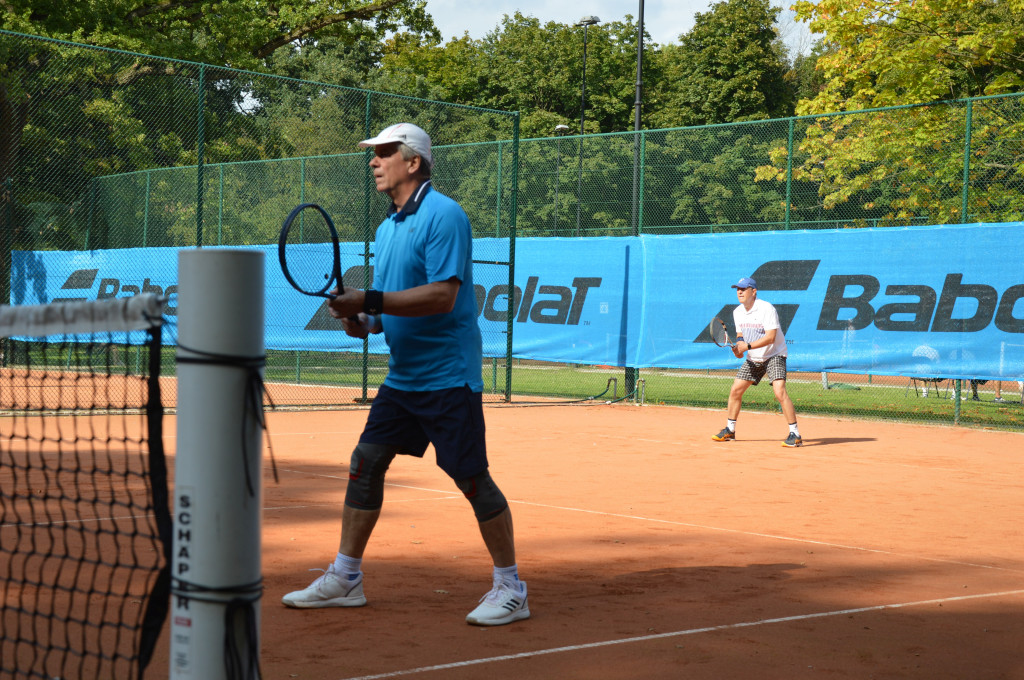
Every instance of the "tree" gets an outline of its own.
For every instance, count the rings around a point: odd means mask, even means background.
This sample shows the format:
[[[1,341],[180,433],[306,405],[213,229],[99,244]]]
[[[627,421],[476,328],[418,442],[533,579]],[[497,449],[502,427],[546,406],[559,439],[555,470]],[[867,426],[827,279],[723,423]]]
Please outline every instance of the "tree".
[[[662,54],[668,88],[660,99],[659,106],[649,119],[654,126],[663,128],[756,120],[782,117],[793,114],[793,89],[785,79],[788,68],[785,48],[778,36],[776,25],[779,9],[771,7],[767,0],[726,0],[714,4],[710,12],[697,14],[694,27],[680,38],[680,45],[668,45]]]
[[[271,3],[260,3],[243,0],[168,2],[160,0],[5,0],[1,29],[136,52],[250,70],[258,69],[275,52],[307,38],[338,38],[348,43],[360,40],[379,40],[404,26],[412,32],[439,36],[422,0],[335,0],[329,3],[300,0],[277,0]]]
[[[102,247],[104,238],[89,240],[79,203],[90,179],[101,175],[144,168],[191,164],[197,161],[195,126],[182,123],[195,121],[200,97],[204,98],[208,130],[216,130],[206,151],[208,159],[271,157],[284,140],[280,135],[260,137],[257,118],[245,110],[252,100],[251,80],[237,71],[211,69],[202,91],[196,85],[198,67],[172,59],[243,69],[261,69],[280,52],[313,46],[317,40],[357,48],[380,43],[386,34],[404,28],[420,35],[438,35],[422,0],[341,0],[331,3],[284,0],[259,4],[244,0],[165,2],[158,0],[3,0],[0,29],[164,57],[151,60],[0,34],[0,218],[0,231],[4,236],[0,287],[7,287],[10,247]],[[371,53],[362,62],[375,61],[380,55]]]
[[[538,19],[517,13],[504,17],[499,27],[478,41],[464,36],[440,46],[439,41],[399,35],[388,43],[382,63],[381,76],[376,84],[388,91],[495,109],[521,111],[523,137],[551,137],[556,124],[564,124],[576,131],[580,117],[583,45],[583,29],[553,22],[542,25]],[[635,81],[637,26],[629,15],[625,21],[589,26],[587,40],[587,87],[585,124],[587,133],[620,131],[632,128]],[[656,65],[647,71],[646,81],[657,80],[660,74]],[[645,42],[645,57],[650,60],[656,48]]]
[[[794,5],[798,18],[809,23],[810,30],[822,35],[828,51],[818,59],[817,67],[824,75],[825,87],[815,97],[800,103],[800,113],[819,113],[932,102],[939,100],[1015,92],[1024,89],[1024,0],[919,0],[910,3],[897,0],[802,0]]]
[[[1024,155],[1018,143],[1023,129],[1019,98],[991,99],[969,104],[941,103],[945,99],[1009,93],[1024,88],[1024,38],[1019,30],[1024,20],[1024,0],[919,0],[909,3],[892,0],[825,0],[796,3],[797,15],[824,37],[817,65],[824,86],[798,106],[798,113],[813,114],[869,109],[861,114],[819,118],[809,123],[797,142],[792,179],[817,185],[821,208],[830,212],[852,203],[858,211],[880,211],[885,219],[898,225],[914,220],[940,224],[968,220],[1002,221],[1020,213]],[[787,150],[780,146],[773,153],[773,163],[758,169],[759,180],[781,180],[786,176]],[[965,160],[965,141],[970,126],[971,152]],[[881,109],[901,105],[929,105],[897,110]]]
[[[794,96],[797,102],[813,98],[825,88],[825,79],[821,71],[817,67],[817,63],[827,48],[824,42],[819,40],[814,43],[809,54],[799,54],[793,60],[792,68],[786,76],[794,92]]]

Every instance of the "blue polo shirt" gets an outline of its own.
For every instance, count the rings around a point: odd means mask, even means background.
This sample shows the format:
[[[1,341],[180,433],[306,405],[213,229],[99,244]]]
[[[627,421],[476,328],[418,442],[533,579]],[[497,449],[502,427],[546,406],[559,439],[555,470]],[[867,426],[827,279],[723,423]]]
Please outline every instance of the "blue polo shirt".
[[[388,315],[385,308],[382,318],[385,338],[390,350],[389,371],[384,383],[395,389],[410,391],[425,391],[467,386],[474,392],[482,392],[482,341],[478,323],[472,272],[472,234],[468,217],[455,201],[433,190],[429,180],[420,185],[400,212],[394,212],[394,205],[377,229],[375,248],[374,288],[384,292],[399,291],[456,277],[461,283],[454,308],[450,313],[419,317],[403,317]]]

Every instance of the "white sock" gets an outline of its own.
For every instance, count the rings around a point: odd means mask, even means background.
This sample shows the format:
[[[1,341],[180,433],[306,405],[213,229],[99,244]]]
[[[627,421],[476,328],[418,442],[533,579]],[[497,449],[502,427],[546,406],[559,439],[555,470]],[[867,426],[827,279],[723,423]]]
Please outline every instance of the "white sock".
[[[522,585],[519,579],[517,565],[511,565],[513,566],[501,568],[496,566],[493,569],[493,579],[495,584],[504,583],[512,585],[522,592]]]
[[[729,431],[734,433],[736,428],[736,420],[729,419],[728,421],[727,419],[727,428]]]
[[[338,552],[333,565],[333,571],[338,574],[344,576],[347,580],[352,581],[357,580],[361,574],[361,558],[352,558]]]
[[[800,436],[798,428],[796,423],[792,423],[790,424],[789,425],[789,429],[790,433],[795,435],[799,437]]]

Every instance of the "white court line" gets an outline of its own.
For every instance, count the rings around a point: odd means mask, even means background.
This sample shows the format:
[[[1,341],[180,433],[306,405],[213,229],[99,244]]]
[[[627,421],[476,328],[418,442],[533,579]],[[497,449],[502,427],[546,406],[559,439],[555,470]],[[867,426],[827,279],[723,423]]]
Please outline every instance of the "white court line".
[[[933,605],[987,598],[995,598],[1020,595],[1024,594],[1024,589],[999,592],[910,602],[885,604],[849,609],[759,620],[699,628],[575,645],[519,653],[450,663],[371,675],[352,677],[344,680],[378,680],[434,671],[468,667],[476,665],[529,658],[551,654],[571,652],[612,646],[706,633],[743,629],[779,623],[785,623],[895,609]]]
[[[326,474],[310,472],[305,470],[297,470],[282,468],[278,472],[288,472],[298,474],[306,474],[327,479],[348,480],[348,474],[343,476],[339,475]],[[424,491],[446,495],[450,495],[453,493],[449,490],[438,490],[430,488],[390,483],[386,481],[385,486],[415,490]]]
[[[452,492],[420,487],[390,483],[385,482],[385,486],[430,492],[440,494],[441,498],[431,499],[424,498],[414,499],[388,500],[388,505],[405,502],[424,502],[431,501],[460,499],[464,496]],[[306,505],[272,506],[264,506],[263,511],[276,510],[288,510],[330,507],[336,507],[342,504],[342,500],[337,503]],[[347,476],[314,473],[307,471],[282,468],[278,471],[297,474],[305,474],[327,479],[347,480]]]
[[[995,475],[1019,479],[1019,473],[1013,470],[1007,471],[998,471],[980,472],[967,467],[949,467],[926,464],[894,462],[892,461],[854,458],[843,461],[868,466],[878,465],[901,468],[935,470],[974,475]],[[798,453],[794,448],[780,453],[777,458],[814,460],[826,462],[833,462],[835,457],[825,454],[815,454],[807,450],[821,445],[814,444],[815,437],[806,437],[807,444]],[[597,439],[620,440],[630,442],[642,442],[670,446],[681,446],[685,444],[692,446],[703,446],[703,442],[681,442],[677,440],[664,440],[635,437],[627,435],[597,434],[592,436]],[[717,445],[722,448],[732,446],[727,443]],[[541,437],[542,440],[551,439],[556,437]],[[749,443],[755,440],[744,440]],[[761,441],[776,441],[773,439]]]
[[[634,520],[728,533],[798,543],[920,560],[930,562],[1003,571],[1014,573],[1024,573],[1024,570],[998,566],[894,552],[887,550],[848,545],[810,539],[770,534],[669,520],[601,511],[552,505],[519,500],[510,500],[509,502],[521,505],[604,516],[613,518]],[[450,492],[421,487],[386,483],[386,486],[390,486],[449,495],[451,499],[459,496],[450,496]],[[333,475],[324,475],[294,470],[284,470],[282,471],[332,478],[339,478]]]
[[[307,505],[275,506],[267,506],[262,509],[265,511],[276,511],[302,509],[321,508],[337,508],[343,505],[343,501],[339,501],[334,503]],[[446,500],[458,500],[464,498],[462,495],[449,495],[436,498],[421,498],[390,500],[387,501],[388,505],[404,503],[411,503],[430,502]]]
[[[681,526],[776,540],[809,544],[814,545],[915,559],[932,562],[1005,571],[1021,574],[1024,570],[938,558],[925,557],[918,555],[899,553],[886,550],[853,546],[803,538],[792,537],[733,529],[639,516],[549,505],[524,501],[510,501],[523,505],[606,516],[624,519],[634,519],[648,522]]]

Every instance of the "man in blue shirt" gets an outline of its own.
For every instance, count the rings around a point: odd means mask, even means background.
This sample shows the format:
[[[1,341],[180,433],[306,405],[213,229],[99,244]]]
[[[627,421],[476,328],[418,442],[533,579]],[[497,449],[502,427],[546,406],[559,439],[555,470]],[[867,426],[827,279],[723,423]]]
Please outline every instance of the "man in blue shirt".
[[[434,445],[438,464],[453,480],[472,505],[485,544],[493,560],[493,587],[466,619],[474,625],[501,625],[529,617],[526,583],[518,578],[511,513],[507,502],[488,472],[482,402],[482,349],[472,277],[472,232],[467,216],[456,202],[432,189],[430,177],[433,160],[429,135],[414,124],[398,123],[359,145],[375,149],[370,164],[377,190],[393,199],[388,214],[377,230],[373,289],[349,289],[328,303],[331,315],[341,320],[347,335],[359,338],[383,332],[390,351],[389,372],[371,406],[367,422],[351,460],[343,514],[340,547],[334,563],[307,588],[285,595],[283,603],[292,607],[362,606],[366,601],[362,585],[361,559],[382,507],[385,474],[396,454],[423,456],[429,443]]]

